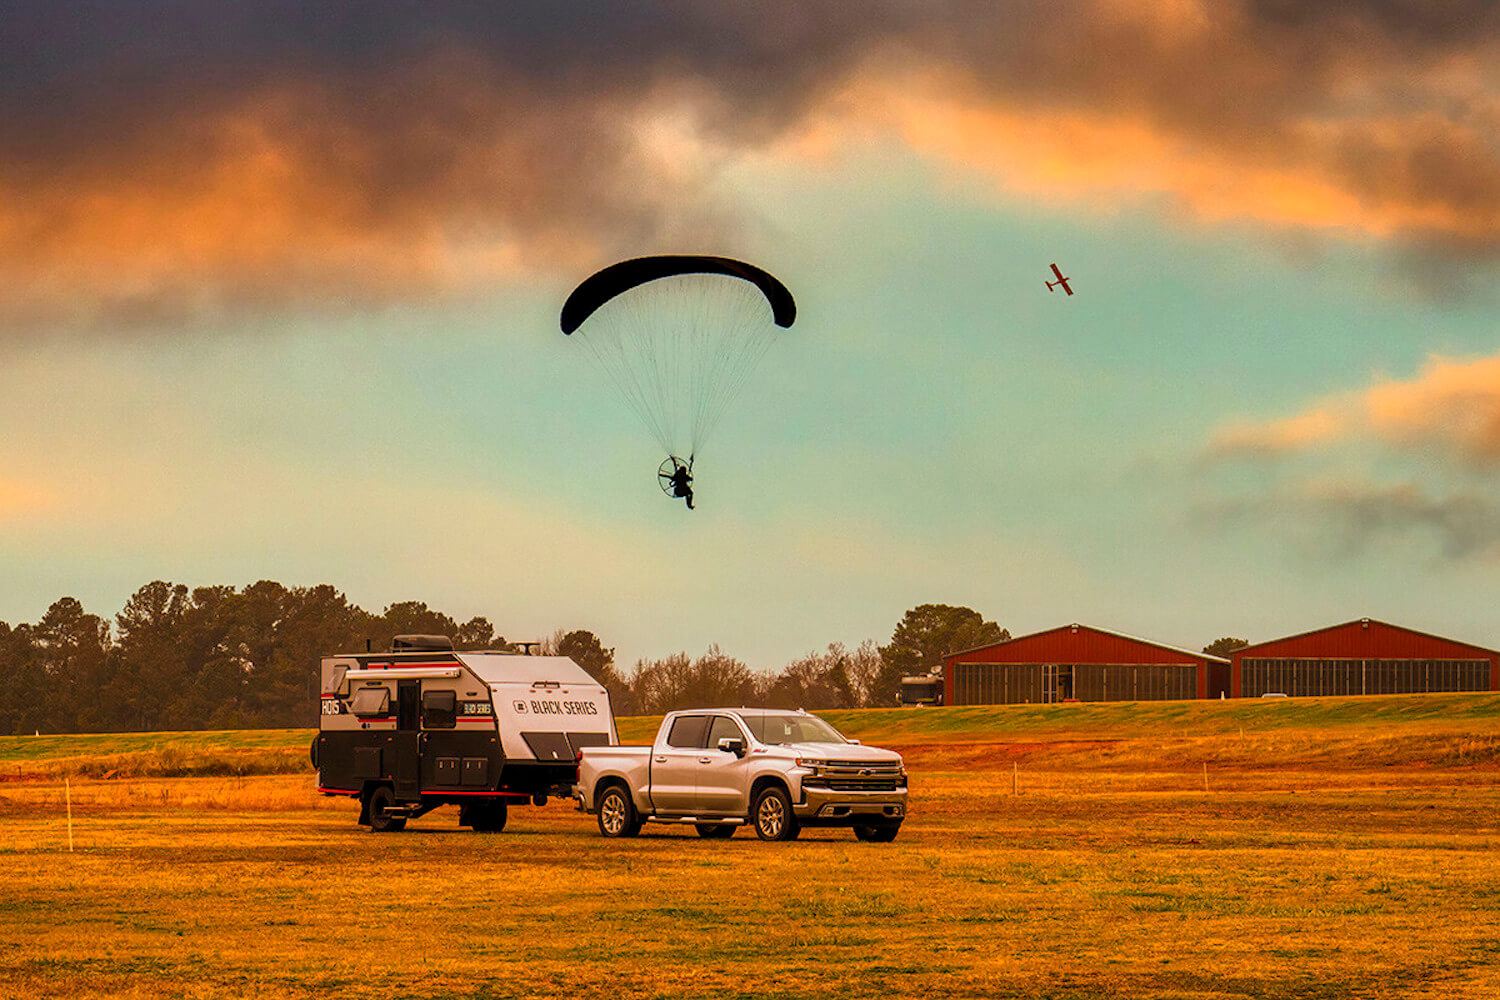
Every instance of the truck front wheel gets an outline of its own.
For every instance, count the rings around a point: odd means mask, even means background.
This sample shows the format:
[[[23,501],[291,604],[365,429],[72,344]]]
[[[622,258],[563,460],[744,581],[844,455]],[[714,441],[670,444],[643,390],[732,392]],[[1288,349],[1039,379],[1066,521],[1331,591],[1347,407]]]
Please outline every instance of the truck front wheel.
[[[598,808],[598,824],[601,834],[608,838],[626,838],[636,836],[642,826],[628,792],[618,785],[611,785],[600,796]]]
[[[752,806],[751,819],[759,839],[766,841],[782,841],[795,839],[801,831],[792,810],[790,799],[786,791],[778,785],[771,785],[759,791]]]

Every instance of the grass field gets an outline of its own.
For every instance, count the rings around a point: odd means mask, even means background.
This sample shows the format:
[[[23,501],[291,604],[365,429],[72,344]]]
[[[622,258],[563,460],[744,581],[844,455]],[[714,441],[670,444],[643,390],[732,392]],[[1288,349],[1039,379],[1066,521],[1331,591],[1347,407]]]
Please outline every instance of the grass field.
[[[607,841],[565,804],[516,810],[505,833],[486,837],[457,828],[455,810],[437,810],[402,834],[374,835],[354,825],[354,805],[313,794],[305,731],[0,738],[0,997],[718,997],[1500,997],[1500,695],[1291,701],[1018,707],[825,713],[848,734],[906,752],[913,774],[912,814],[894,845],[859,844],[845,831],[809,831],[795,844],[763,844],[744,831],[729,842],[702,841],[673,827],[650,827],[634,842]],[[649,739],[656,720],[621,720],[622,739]],[[69,854],[63,779],[72,802],[74,851]]]

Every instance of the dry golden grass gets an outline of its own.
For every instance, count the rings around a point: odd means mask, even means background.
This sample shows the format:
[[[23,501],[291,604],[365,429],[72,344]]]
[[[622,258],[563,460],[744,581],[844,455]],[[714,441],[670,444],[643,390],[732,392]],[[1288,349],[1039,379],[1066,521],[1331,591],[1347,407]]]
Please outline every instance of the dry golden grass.
[[[1256,735],[1223,731],[1106,743],[1099,733],[989,734],[985,747],[907,733],[914,771],[912,815],[894,845],[859,844],[845,831],[807,831],[796,844],[763,844],[744,831],[728,842],[699,841],[688,828],[649,827],[637,841],[608,841],[565,804],[515,810],[505,833],[486,837],[458,829],[451,807],[417,820],[405,834],[374,835],[356,826],[352,802],[316,796],[309,775],[70,781],[76,851],[68,853],[63,787],[50,779],[0,783],[0,997],[484,998],[517,996],[648,997],[1477,998],[1500,997],[1500,775],[1480,723],[1472,737],[1382,724],[1378,732],[1318,734],[1296,729]],[[1358,759],[1362,739],[1407,739],[1396,763]]]

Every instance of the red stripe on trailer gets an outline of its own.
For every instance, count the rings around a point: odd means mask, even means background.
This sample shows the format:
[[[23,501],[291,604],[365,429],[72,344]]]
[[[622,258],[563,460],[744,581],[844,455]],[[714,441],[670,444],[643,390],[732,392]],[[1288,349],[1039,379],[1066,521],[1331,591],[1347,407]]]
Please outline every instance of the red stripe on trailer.
[[[361,794],[358,790],[353,790],[334,788],[330,788],[319,786],[318,791],[327,795],[345,795],[357,797]]]

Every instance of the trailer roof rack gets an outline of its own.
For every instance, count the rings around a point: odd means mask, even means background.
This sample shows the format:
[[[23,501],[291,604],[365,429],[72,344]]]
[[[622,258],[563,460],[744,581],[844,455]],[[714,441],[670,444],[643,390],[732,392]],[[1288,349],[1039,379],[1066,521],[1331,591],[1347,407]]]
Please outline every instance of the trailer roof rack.
[[[396,635],[392,641],[392,652],[419,651],[453,651],[454,647],[452,639],[444,635]]]

